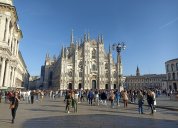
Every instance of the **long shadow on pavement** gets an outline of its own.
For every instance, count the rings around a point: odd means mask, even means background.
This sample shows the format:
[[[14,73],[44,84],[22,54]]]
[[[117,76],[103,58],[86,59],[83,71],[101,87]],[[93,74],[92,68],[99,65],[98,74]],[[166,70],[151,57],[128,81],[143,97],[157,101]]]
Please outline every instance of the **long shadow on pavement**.
[[[157,119],[153,119],[141,117],[129,117],[117,115],[96,114],[91,115],[75,115],[67,114],[64,116],[55,116],[40,118],[35,118],[25,121],[22,126],[24,128],[68,128],[177,128],[178,126],[178,121],[164,120]]]

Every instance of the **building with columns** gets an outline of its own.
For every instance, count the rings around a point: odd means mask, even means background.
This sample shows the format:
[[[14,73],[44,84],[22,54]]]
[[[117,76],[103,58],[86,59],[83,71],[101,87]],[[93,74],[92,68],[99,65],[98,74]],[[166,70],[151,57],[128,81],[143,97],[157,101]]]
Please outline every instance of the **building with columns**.
[[[167,81],[168,89],[171,90],[178,91],[178,57],[177,59],[167,60],[169,61],[165,62],[166,72],[167,77]]]
[[[19,52],[19,47],[20,39],[23,37],[22,32],[19,27],[17,23],[18,22],[18,18],[15,6],[13,4],[13,0],[0,0],[0,88],[12,87],[14,88],[24,86],[28,86],[28,79],[29,75],[24,61],[20,51]]]
[[[82,89],[80,88],[87,89],[112,89],[116,88],[120,89],[120,84],[123,80],[122,79],[122,64],[119,56],[116,63],[114,61],[111,48],[109,46],[109,52],[107,53],[104,48],[104,42],[102,34],[98,36],[98,39],[90,39],[90,36],[88,32],[88,34],[84,34],[84,38],[83,39],[79,41],[75,41],[74,38],[73,32],[71,33],[71,37],[70,46],[68,47],[62,47],[60,55],[57,57],[54,56],[52,59],[47,53],[44,65],[41,68],[41,87],[46,88],[55,88],[63,90],[64,89]]]
[[[126,76],[126,79],[124,84],[127,89],[141,89],[152,88],[167,89],[166,74],[149,74],[141,75],[138,67],[137,65],[136,74],[137,75]]]

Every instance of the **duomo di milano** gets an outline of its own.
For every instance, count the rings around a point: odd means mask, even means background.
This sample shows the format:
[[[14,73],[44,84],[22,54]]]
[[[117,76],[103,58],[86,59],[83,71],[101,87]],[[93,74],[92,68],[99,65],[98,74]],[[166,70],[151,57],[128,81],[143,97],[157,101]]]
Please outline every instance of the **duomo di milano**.
[[[82,89],[80,88],[87,89],[106,89],[119,88],[122,83],[122,70],[121,59],[119,53],[118,56],[117,63],[115,64],[114,60],[113,60],[111,48],[109,48],[109,53],[106,53],[104,47],[104,42],[102,34],[98,36],[98,39],[90,39],[89,32],[88,34],[84,34],[84,37],[82,41],[78,42],[74,41],[74,36],[72,31],[71,36],[70,46],[61,49],[61,53],[58,58],[54,57],[50,60],[49,54],[46,55],[45,64],[41,69],[41,76],[43,88],[48,88],[53,87],[63,89]]]
[[[0,89],[5,89],[9,87],[14,88],[15,88],[28,85],[28,79],[29,75],[25,64],[20,51],[19,49],[20,39],[23,37],[22,32],[19,27],[17,23],[18,22],[18,18],[17,14],[16,9],[13,5],[13,4],[12,0],[0,0]]]

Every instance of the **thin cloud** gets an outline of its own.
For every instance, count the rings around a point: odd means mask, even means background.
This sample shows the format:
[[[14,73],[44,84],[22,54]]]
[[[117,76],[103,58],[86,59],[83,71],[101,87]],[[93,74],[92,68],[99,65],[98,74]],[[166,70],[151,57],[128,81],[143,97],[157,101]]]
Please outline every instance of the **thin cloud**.
[[[178,17],[176,18],[173,20],[172,20],[160,27],[160,29],[162,29],[176,22],[177,20],[178,22]]]

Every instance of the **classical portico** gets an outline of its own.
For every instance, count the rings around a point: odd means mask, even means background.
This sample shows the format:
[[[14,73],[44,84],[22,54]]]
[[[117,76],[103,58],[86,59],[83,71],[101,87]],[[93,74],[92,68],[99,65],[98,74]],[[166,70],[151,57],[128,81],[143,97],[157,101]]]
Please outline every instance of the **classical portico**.
[[[27,79],[28,72],[22,56],[19,50],[19,42],[20,40],[23,36],[18,24],[17,25],[18,20],[18,16],[17,15],[15,6],[13,6],[13,0],[0,0],[0,88],[3,87],[13,87],[20,86],[15,82],[18,80],[22,81],[22,84],[26,77]],[[24,82],[27,83],[29,82]]]

